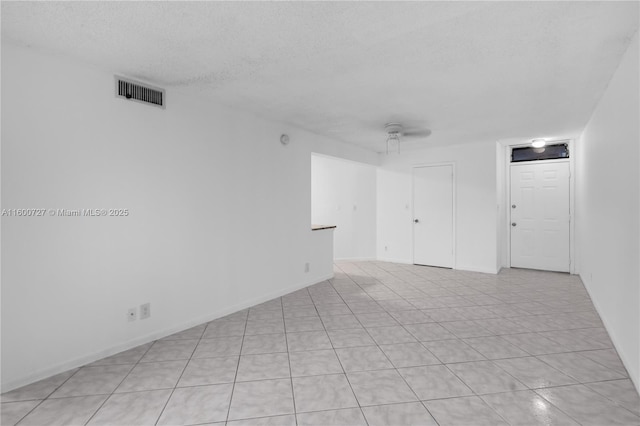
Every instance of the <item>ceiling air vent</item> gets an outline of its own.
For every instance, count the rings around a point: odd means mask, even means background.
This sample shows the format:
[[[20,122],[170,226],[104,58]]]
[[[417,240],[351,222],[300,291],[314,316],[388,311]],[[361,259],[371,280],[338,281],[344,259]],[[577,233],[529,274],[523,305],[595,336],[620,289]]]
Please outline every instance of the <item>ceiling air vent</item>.
[[[159,107],[164,109],[166,102],[165,90],[132,80],[117,76],[115,76],[116,90],[116,97],[127,99],[154,106]]]

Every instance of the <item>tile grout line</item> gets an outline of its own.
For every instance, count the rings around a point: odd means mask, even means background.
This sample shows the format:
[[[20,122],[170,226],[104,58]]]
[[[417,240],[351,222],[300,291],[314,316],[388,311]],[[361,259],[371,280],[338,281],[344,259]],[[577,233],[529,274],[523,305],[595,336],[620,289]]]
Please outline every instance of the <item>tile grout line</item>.
[[[546,398],[535,389],[531,389],[532,392],[536,395],[541,398],[552,406],[554,407],[564,414],[569,418],[574,421],[578,424],[582,424],[580,422],[564,410],[562,409],[558,406],[554,404]],[[560,387],[565,387],[563,386],[557,386]]]
[[[384,351],[373,338],[365,327],[365,330],[374,341],[379,349],[388,360],[393,367],[396,373],[403,381],[408,388],[409,388],[416,398],[416,401],[420,403],[431,417],[435,421],[437,425],[441,425],[440,424],[435,417],[430,411],[419,397],[413,388],[409,384],[405,378],[398,370],[398,369],[388,356]],[[418,341],[418,343],[422,345],[420,341],[412,334],[401,325],[403,330],[404,330],[408,333]],[[387,313],[386,308],[383,307]],[[427,348],[424,349],[428,350]]]
[[[229,419],[231,407],[233,401],[233,397],[239,369],[244,341],[249,320],[250,308],[248,308],[245,320],[245,324],[244,331],[242,337],[239,354],[238,355],[238,361],[232,387],[231,393],[229,399],[229,405],[227,410],[227,414],[225,420],[225,424],[229,422]]]
[[[395,371],[401,378],[405,384],[411,391],[414,395],[416,397],[416,401],[420,402],[425,409],[438,424],[439,424],[433,415],[429,410],[424,402],[419,397],[413,388],[409,384],[406,380],[404,376],[399,372],[397,367],[393,363],[386,353],[382,349],[378,343],[371,335],[366,327],[364,327],[365,331],[373,339],[376,344],[378,349],[380,350],[390,363]],[[409,333],[412,337],[416,339],[417,342],[423,346],[419,339],[405,328],[402,324],[398,323],[402,328],[405,332]],[[456,377],[461,380],[458,376],[453,373],[444,363],[443,365]],[[489,407],[493,411],[501,418],[503,418],[496,411]],[[474,390],[467,385],[468,388],[477,396]],[[389,316],[389,311],[383,307],[383,308]],[[455,337],[459,340],[462,340],[457,336]],[[402,300],[407,300],[403,298]],[[427,350],[429,349],[425,348]]]
[[[596,393],[602,397],[605,398],[620,407],[628,411],[637,417],[639,417],[638,418],[640,422],[640,414],[638,414],[616,401],[603,394],[602,394],[596,390],[591,388],[588,384],[600,383],[618,380],[622,380],[620,379],[616,379],[614,380],[610,380],[599,382],[595,382],[585,383],[581,384],[586,387],[591,391]],[[631,379],[626,379],[629,380]]]
[[[477,393],[474,389],[469,386],[453,371],[448,367],[448,365],[443,363],[444,366],[456,377],[463,383],[473,392],[475,396],[481,399],[486,406],[490,408],[493,412],[508,423],[507,419],[500,415],[493,407],[489,406],[481,395]],[[528,391],[533,392],[537,395],[540,395],[532,389],[522,383],[508,372],[503,369],[498,365],[493,362],[493,360],[488,359],[488,361],[508,374],[515,380],[523,385],[527,389],[522,391]],[[571,416],[569,416],[566,412],[565,414],[574,421],[575,419]],[[456,336],[459,340],[464,341],[461,337]],[[429,409],[426,406],[423,401],[421,401],[427,410]],[[519,348],[530,355],[530,353],[521,348]],[[486,357],[483,353],[482,355]],[[564,413],[561,409],[560,411]],[[555,407],[555,405],[551,404],[552,405]]]
[[[445,364],[443,363],[442,365],[452,374],[456,377],[463,383],[473,392],[476,397],[480,397],[479,396],[473,388],[472,388]],[[414,390],[414,393],[418,399],[418,401],[420,401],[425,408],[431,415],[434,419],[435,421],[435,417],[428,409],[428,408],[424,402],[423,400],[422,402]],[[493,412],[501,418],[506,421],[499,413],[487,404],[486,404],[482,398],[481,399],[486,406],[490,408]],[[403,379],[409,388],[413,391],[413,389],[399,371],[398,372],[398,373]],[[454,333],[447,329],[449,332],[456,336],[457,339],[464,342],[465,341]],[[417,339],[420,344],[422,344],[417,337],[407,330],[405,328],[405,331],[409,332],[413,337]],[[515,378],[514,376],[514,380],[516,380],[519,384],[520,382]],[[480,353],[480,354],[486,358],[486,357],[484,354]],[[437,322],[435,323],[439,324],[441,323]],[[425,347],[425,349],[427,349],[428,350],[429,349]],[[445,327],[444,327],[445,329],[447,328]],[[500,367],[498,366],[497,366],[498,368]]]
[[[482,393],[479,393],[460,377],[455,371],[451,370],[447,364],[443,364],[447,369],[452,374],[473,392],[473,396],[481,399],[484,404],[488,407],[497,415],[501,418],[508,424],[510,423],[492,407],[487,404],[481,397]],[[515,378],[505,371],[505,373],[509,374],[517,383],[519,383],[526,388],[522,390],[529,390],[528,387]],[[499,368],[502,370],[499,366],[496,365],[497,368]],[[491,362],[491,360],[487,360],[487,362]],[[484,362],[486,361],[481,361]]]
[[[201,335],[193,349],[190,356],[187,361],[171,392],[158,416],[158,417],[154,423],[154,425],[157,425],[165,411],[175,392],[182,377],[201,341],[208,325],[208,322],[203,330]],[[188,338],[184,340],[189,340]]]
[[[500,334],[487,329],[490,334],[484,337],[497,337],[505,341],[543,363],[554,369],[555,367],[538,358],[539,356],[574,353],[599,365],[609,371],[618,372],[616,368],[611,368],[599,361],[591,359],[580,354],[583,352],[588,352],[600,350],[614,350],[610,345],[604,348],[572,350],[568,350],[571,346],[571,340],[562,344],[562,340],[555,340],[551,337],[547,337],[544,333],[562,332],[569,333],[574,330],[603,330],[606,334],[606,331],[601,324],[593,325],[593,309],[586,308],[576,309],[569,306],[554,306],[549,298],[542,297],[542,290],[536,291],[527,287],[529,285],[524,278],[519,280],[517,284],[517,291],[512,291],[502,294],[498,291],[505,288],[509,277],[494,282],[491,280],[485,280],[479,281],[483,288],[479,292],[500,302],[495,304],[483,305],[474,300],[472,295],[457,292],[464,288],[471,288],[471,281],[470,274],[460,274],[452,276],[444,274],[438,275],[432,275],[427,278],[423,275],[405,270],[399,268],[387,270],[372,262],[370,268],[364,269],[354,265],[357,271],[352,268],[351,273],[346,273],[343,269],[339,268],[346,277],[360,289],[356,294],[366,296],[370,302],[380,306],[383,312],[392,317],[400,327],[414,337],[416,337],[404,327],[408,324],[400,323],[394,315],[388,310],[386,301],[403,300],[409,303],[419,311],[428,316],[428,312],[423,311],[433,309],[460,309],[464,314],[469,308],[490,306],[499,309],[503,307],[508,310],[511,307],[522,310],[523,314],[517,315],[504,316],[496,314],[496,317],[484,318],[475,318],[469,317],[462,319],[458,319],[443,321],[433,321],[431,322],[440,325],[444,323],[458,321],[471,321],[483,328],[482,321],[492,319],[508,321],[512,318],[518,319],[522,318],[524,324],[534,325],[536,321],[542,321],[543,330],[539,326],[529,331],[524,331],[513,333]],[[551,353],[546,353],[535,355],[504,338],[506,336],[524,334],[532,333],[550,340],[554,343],[564,347],[563,352]],[[436,308],[420,309],[408,300],[421,299],[436,299],[439,297],[457,297],[475,303],[471,305],[460,305],[446,306],[442,308]],[[588,384],[614,381],[619,380],[629,380],[627,371],[627,376],[613,379],[590,381],[584,382],[578,379],[576,384],[559,385],[540,388],[532,388],[526,385],[522,391],[531,391],[536,395],[544,399],[537,391],[545,389],[579,385],[585,387],[615,405],[624,409],[638,416],[614,400],[591,389]],[[437,295],[433,296],[423,291],[423,295],[419,297],[414,293],[411,293],[411,288],[420,291],[419,283],[423,282],[431,283],[444,290],[451,292],[452,296],[442,295]],[[330,280],[326,280],[340,300],[344,303],[359,324],[363,324],[353,311],[349,303],[357,303],[360,301],[364,302],[365,298],[349,298],[350,302],[347,303],[345,298],[349,292],[336,288]],[[158,341],[154,341],[128,372],[125,376],[111,393],[107,394],[107,398],[88,420],[89,423],[115,392],[130,375],[135,368],[140,364],[142,359],[151,348]],[[158,419],[161,417],[168,403],[178,386],[179,381],[182,377],[188,366],[198,345],[203,340],[204,330],[196,345],[183,369],[181,374]],[[31,413],[45,401],[51,399],[50,396],[77,374],[86,365],[81,367],[57,387],[37,405],[20,419],[20,422]],[[515,356],[511,357],[490,359],[486,360],[501,370],[518,382],[520,381],[497,364],[498,360],[524,358],[528,356]],[[242,355],[242,348],[248,324],[248,318],[249,310],[245,316],[245,332],[242,337],[241,350],[236,368],[236,377],[233,382],[232,393],[237,381],[240,360]],[[374,285],[381,285],[398,298],[390,299],[383,295],[384,291],[373,291],[369,292],[364,288],[371,288]],[[565,301],[569,305],[569,297],[573,294],[581,294],[578,290],[573,288],[575,283],[569,282],[572,287],[567,290],[560,293],[564,296],[560,301]],[[362,285],[352,279],[350,274],[360,274],[373,280],[371,287],[363,281]],[[293,393],[293,379],[288,345],[287,334],[285,329],[285,339],[289,364],[289,369],[292,391]],[[312,297],[312,302],[315,310],[323,327],[325,334],[329,334],[322,316],[319,315],[318,306]],[[393,367],[399,375],[398,370],[391,361],[388,355],[383,351],[378,342],[373,338],[374,346],[380,350]],[[337,354],[337,350],[329,337],[330,343],[335,356],[336,356],[345,376],[347,374],[341,361]],[[507,392],[482,393],[478,393],[472,389],[473,395],[484,400],[482,396]],[[284,310],[283,296],[279,298],[280,302],[280,307],[283,317],[283,321],[286,325]],[[466,344],[465,339],[469,339],[474,337],[460,338],[453,332],[453,338],[444,340],[456,339]],[[434,355],[452,374],[463,382],[452,370],[435,355]],[[459,285],[440,285],[437,283],[442,281],[459,283]],[[227,414],[227,422],[230,412],[232,397],[231,395],[229,402],[229,406]],[[528,312],[525,308],[529,306],[519,307],[525,304],[530,304],[532,309]],[[424,342],[417,339],[419,344],[429,351]],[[366,334],[371,338],[371,334],[367,327],[363,327]],[[599,337],[590,346],[599,346]],[[548,288],[550,279],[543,282],[545,288]],[[350,382],[348,380],[352,393],[356,395]],[[542,307],[547,307],[546,311],[541,311]],[[407,385],[414,392],[412,387],[404,380]],[[553,406],[557,408],[561,412],[565,412],[549,402]],[[361,413],[362,409],[356,396]],[[399,271],[403,273],[399,275],[394,274]],[[382,298],[376,298],[375,292]],[[469,363],[474,361],[464,361],[461,363]],[[576,303],[583,304],[582,299]],[[399,309],[397,312],[405,311],[405,309]],[[294,414],[295,412],[295,396],[294,399]],[[322,293],[320,299],[325,299]],[[330,302],[325,305],[331,305],[334,304]],[[573,379],[575,379],[572,375],[567,375]],[[413,277],[409,276],[410,274],[415,277],[415,282]],[[388,278],[383,274],[389,274]],[[561,333],[557,337],[563,337]],[[448,363],[452,365],[460,363]],[[327,301],[332,300],[330,296]],[[524,325],[523,328],[530,328]],[[217,357],[206,357],[209,358],[219,358]],[[73,395],[67,398],[74,398]],[[311,296],[307,288],[307,293]],[[335,315],[325,315],[328,317]],[[604,337],[609,337],[607,333]],[[440,341],[444,339],[439,339],[435,341]],[[452,301],[455,299],[446,299]],[[320,302],[321,306],[325,304]],[[570,418],[574,418],[566,414]]]
[[[343,371],[345,377],[354,397],[366,424],[369,425],[369,421],[367,419],[361,404],[354,390],[351,382],[342,361],[338,355],[337,351],[329,336],[329,340],[332,346],[335,355]],[[358,323],[364,328],[361,322],[352,310],[350,306],[346,302],[342,296],[335,288],[331,282],[331,286],[345,304]],[[360,288],[364,291],[357,282],[350,277],[349,274],[345,273],[349,278],[353,282]],[[327,333],[328,337],[329,335],[328,331]]]
[[[321,319],[325,333],[326,333],[334,355],[338,361],[338,363],[342,369],[342,373],[348,384],[359,410],[367,425],[369,424],[368,420],[367,420],[363,410],[360,402],[355,392],[342,362],[339,357],[333,342],[329,334],[329,330],[327,330],[325,325],[321,317]],[[333,289],[343,301],[351,313],[351,310],[342,297],[337,291],[331,282],[330,284]],[[316,310],[317,312],[317,305]]]
[[[296,403],[295,396],[295,392],[293,382],[293,378],[291,366],[291,362],[288,341],[286,320],[284,310],[284,305],[281,296],[281,307],[283,319],[284,333],[285,342],[289,371],[289,375],[291,390],[292,401],[293,407],[293,413],[294,419],[296,426],[298,425]]]
[[[48,400],[50,396],[63,386],[68,381],[80,371],[80,369],[84,367],[85,366],[81,366],[69,377],[65,380],[51,392],[43,399],[30,410],[15,423],[17,425],[21,422],[29,415],[46,401]],[[13,401],[16,402],[26,402],[24,401]],[[12,402],[7,402],[10,403]]]
[[[324,330],[326,334],[335,356],[343,372],[343,374],[348,384],[354,398],[357,404],[361,414],[367,425],[369,424],[363,411],[359,400],[355,392],[342,362],[339,357],[333,342],[325,325],[321,318]],[[340,294],[335,288],[333,284],[330,280],[327,280],[332,288],[340,298],[347,307],[351,313],[355,316],[348,305]],[[337,266],[340,271],[349,277],[349,280],[353,282],[357,285],[349,276],[338,266]],[[314,301],[314,306],[316,306],[316,312],[317,308]],[[356,320],[359,321],[356,316]]]
[[[121,381],[105,399],[100,405],[84,424],[87,425],[95,416],[102,408],[115,392],[118,388],[127,378],[140,362],[143,357],[148,353],[151,348],[155,344],[155,340],[147,349],[129,371]]]
[[[341,294],[336,290],[336,291],[352,314],[360,324],[363,328],[365,332],[372,340],[375,344],[378,349],[385,357],[389,362],[398,375],[399,375],[407,386],[412,392],[416,396],[416,400],[420,401],[417,394],[415,392],[409,385],[401,374],[397,370],[397,369],[391,360],[384,351],[380,347],[377,341],[371,335],[367,329],[361,322],[345,301]],[[345,369],[345,375],[355,397],[355,393],[353,390],[352,385],[347,375]],[[363,416],[365,417],[365,421],[367,421],[359,401],[356,395],[356,401],[357,401],[361,411],[363,412]],[[436,419],[431,414],[426,407],[425,408],[434,420]],[[338,361],[342,364],[338,356]],[[385,311],[387,310],[381,306]],[[335,353],[335,347],[334,350]],[[344,365],[343,368],[344,371]]]

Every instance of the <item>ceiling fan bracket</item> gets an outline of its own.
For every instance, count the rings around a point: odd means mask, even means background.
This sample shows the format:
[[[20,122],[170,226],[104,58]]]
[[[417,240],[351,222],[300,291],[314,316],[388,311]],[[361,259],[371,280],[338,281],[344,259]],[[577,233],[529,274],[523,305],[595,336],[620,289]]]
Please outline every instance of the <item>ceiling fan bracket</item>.
[[[398,136],[402,135],[403,126],[399,123],[387,123],[385,126],[385,131],[386,131],[388,135],[398,135]]]

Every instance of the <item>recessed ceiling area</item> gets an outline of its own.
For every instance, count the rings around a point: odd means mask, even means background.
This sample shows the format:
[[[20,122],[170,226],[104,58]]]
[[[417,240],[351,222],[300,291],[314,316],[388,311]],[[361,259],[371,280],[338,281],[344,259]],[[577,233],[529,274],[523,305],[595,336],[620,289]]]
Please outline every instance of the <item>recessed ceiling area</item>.
[[[403,149],[414,149],[437,145],[516,138],[577,136],[586,123],[638,26],[638,2],[2,2],[2,38],[19,44],[88,62],[111,72],[147,81],[166,88],[189,92],[226,105],[380,152],[386,150],[384,123],[395,122],[431,129],[432,136],[403,142]]]

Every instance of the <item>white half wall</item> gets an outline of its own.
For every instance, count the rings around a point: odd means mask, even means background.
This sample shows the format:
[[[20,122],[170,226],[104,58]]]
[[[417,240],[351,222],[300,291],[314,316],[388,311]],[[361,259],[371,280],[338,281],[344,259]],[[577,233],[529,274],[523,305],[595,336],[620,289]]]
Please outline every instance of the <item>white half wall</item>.
[[[327,156],[312,155],[312,223],[326,225],[337,225],[334,234],[334,257],[338,260],[355,259],[368,260],[376,258],[376,168],[371,165],[349,161]]]
[[[283,124],[271,122],[168,89],[166,111],[115,98],[113,73],[2,41],[2,209],[129,209],[127,217],[2,217],[2,390],[5,391],[237,310],[327,278],[333,274],[329,245],[319,253],[316,244],[324,244],[328,235],[311,233],[311,151],[367,162],[377,162],[377,155]],[[151,319],[126,322],[127,309],[151,302]],[[279,141],[281,133],[289,133],[291,143],[284,147]],[[310,273],[304,273],[304,263],[310,262]]]
[[[416,166],[450,162],[455,163],[456,210],[455,219],[456,236],[455,241],[455,268],[496,274],[498,262],[497,242],[496,153],[495,142],[479,142],[445,147],[436,147],[397,154],[381,155],[381,165],[378,171],[378,183],[377,204],[378,208],[377,243],[377,253],[380,260],[408,263],[413,263],[412,228],[412,168]]]
[[[580,275],[637,389],[640,389],[640,294],[639,245],[640,237],[639,214],[640,185],[639,166],[640,136],[638,119],[640,115],[639,102],[639,52],[637,33],[576,145],[578,151],[576,168],[577,174],[577,251]]]

